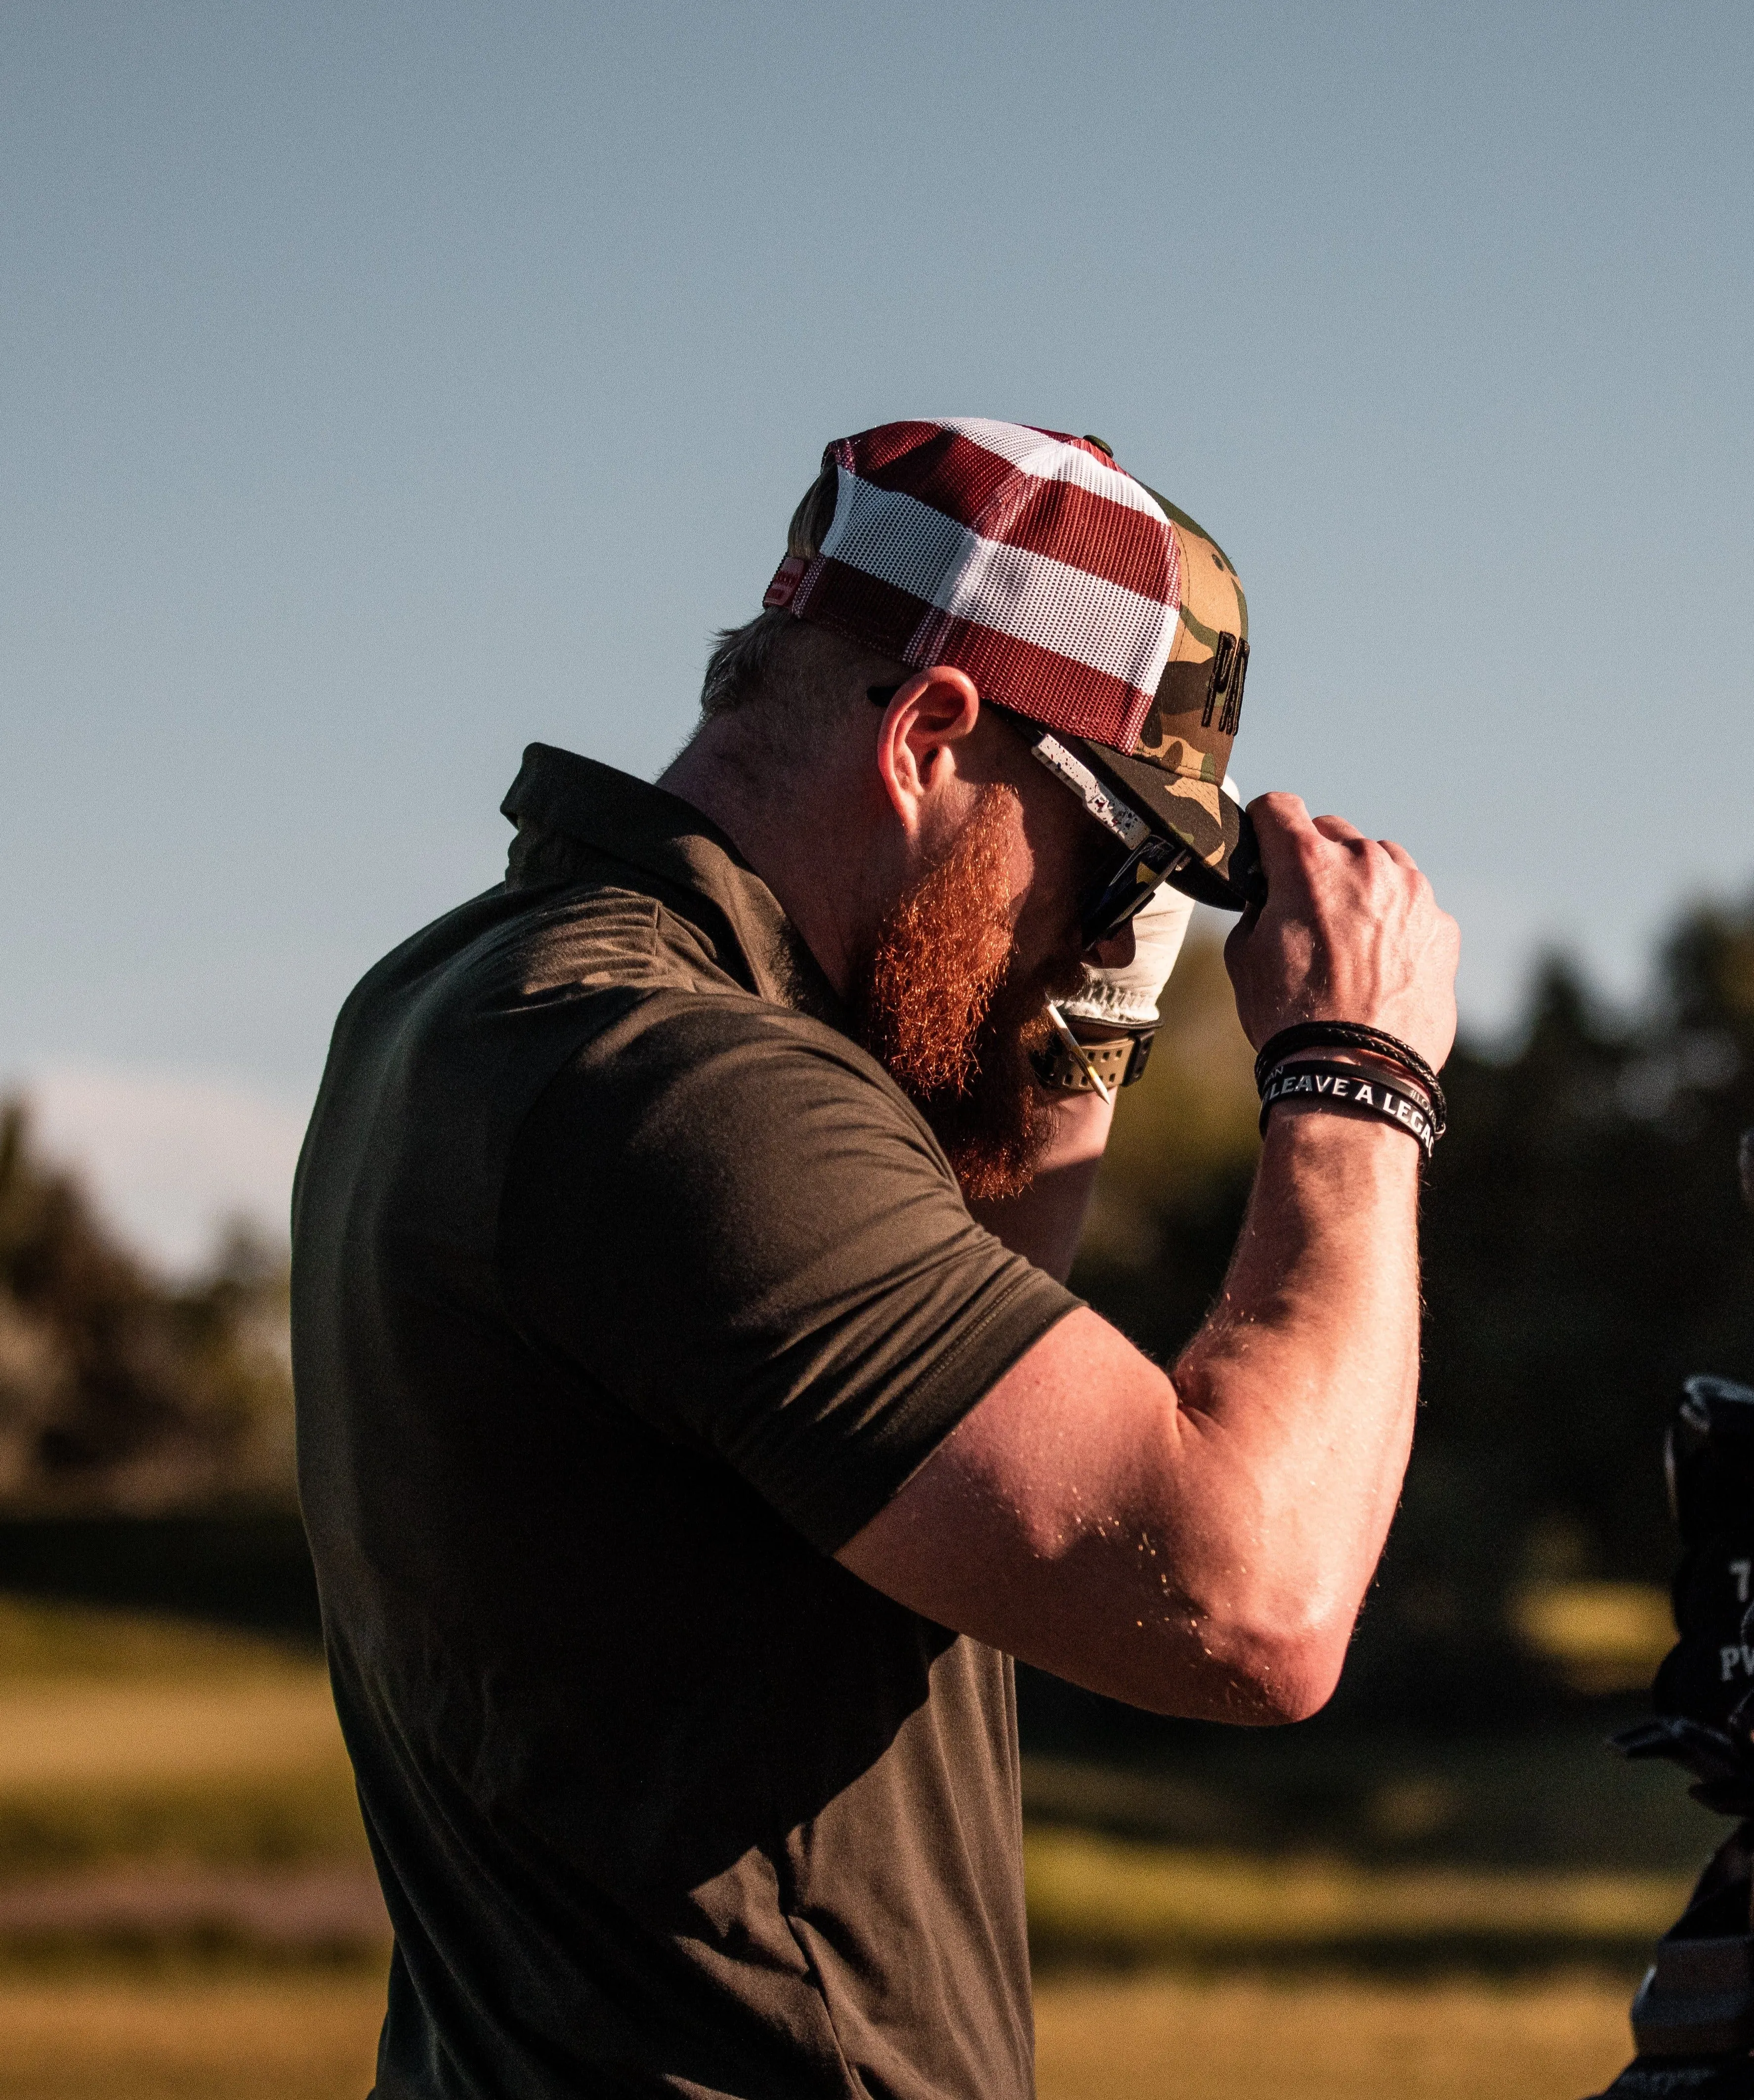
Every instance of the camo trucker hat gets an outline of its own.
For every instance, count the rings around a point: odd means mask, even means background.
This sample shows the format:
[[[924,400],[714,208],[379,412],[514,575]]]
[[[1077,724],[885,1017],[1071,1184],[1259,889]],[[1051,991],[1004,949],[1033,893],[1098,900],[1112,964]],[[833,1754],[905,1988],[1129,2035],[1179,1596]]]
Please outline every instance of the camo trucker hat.
[[[1179,887],[1214,903],[1240,910],[1257,888],[1253,827],[1223,784],[1240,717],[1249,654],[1246,601],[1228,558],[1192,518],[1119,467],[1103,441],[988,419],[947,418],[887,424],[828,445],[822,465],[836,476],[833,514],[816,547],[787,555],[764,603],[840,633],[914,669],[945,664],[964,670],[983,696],[1034,727],[1037,752],[1095,809],[1105,798],[1122,804],[1122,829],[1144,824],[1162,845],[1148,857]]]

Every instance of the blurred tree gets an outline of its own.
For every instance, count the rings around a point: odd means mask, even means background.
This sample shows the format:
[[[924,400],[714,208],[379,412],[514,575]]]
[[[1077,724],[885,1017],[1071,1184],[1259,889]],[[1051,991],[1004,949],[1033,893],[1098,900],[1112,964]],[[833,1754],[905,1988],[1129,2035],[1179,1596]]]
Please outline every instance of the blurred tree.
[[[291,1499],[291,1381],[285,1345],[285,1261],[245,1231],[231,1232],[209,1273],[181,1290],[164,1285],[118,1244],[95,1214],[75,1179],[34,1155],[22,1102],[0,1102],[0,1503],[15,1511],[95,1507],[152,1511],[241,1495],[285,1502]]]

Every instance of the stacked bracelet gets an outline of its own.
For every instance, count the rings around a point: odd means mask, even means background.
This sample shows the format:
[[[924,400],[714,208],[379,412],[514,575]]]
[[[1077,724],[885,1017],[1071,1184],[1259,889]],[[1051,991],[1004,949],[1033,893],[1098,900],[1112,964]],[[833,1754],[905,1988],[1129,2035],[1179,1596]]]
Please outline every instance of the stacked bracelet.
[[[1447,1103],[1435,1070],[1414,1048],[1391,1035],[1364,1024],[1335,1020],[1322,1020],[1296,1024],[1278,1032],[1263,1047],[1255,1061],[1254,1072],[1258,1089],[1265,1099],[1269,1075],[1294,1052],[1315,1048],[1356,1050],[1401,1068],[1426,1100],[1433,1140],[1444,1134],[1447,1126]]]
[[[1426,1158],[1430,1159],[1437,1134],[1430,1101],[1362,1066],[1303,1059],[1280,1065],[1271,1070],[1261,1088],[1260,1130],[1264,1136],[1271,1110],[1280,1101],[1294,1098],[1311,1106],[1367,1115],[1393,1124],[1415,1138]]]

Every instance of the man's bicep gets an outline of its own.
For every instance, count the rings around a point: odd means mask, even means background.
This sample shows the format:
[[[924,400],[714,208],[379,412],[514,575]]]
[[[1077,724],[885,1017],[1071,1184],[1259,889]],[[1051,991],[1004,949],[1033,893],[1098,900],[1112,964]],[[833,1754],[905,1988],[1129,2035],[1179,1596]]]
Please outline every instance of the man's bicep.
[[[1082,1308],[1062,1318],[1006,1372],[893,1498],[838,1552],[841,1563],[870,1585],[923,1615],[1088,1688],[1155,1708],[1176,1707],[1177,1660],[1197,1637],[1175,1584],[1174,1543],[1164,1529],[1184,1428],[1169,1378],[1099,1315]]]

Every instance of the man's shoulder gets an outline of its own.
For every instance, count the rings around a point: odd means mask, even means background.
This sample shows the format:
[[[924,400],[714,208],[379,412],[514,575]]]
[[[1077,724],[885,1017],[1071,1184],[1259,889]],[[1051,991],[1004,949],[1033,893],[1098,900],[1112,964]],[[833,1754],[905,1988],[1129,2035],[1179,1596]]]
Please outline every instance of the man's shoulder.
[[[646,1115],[681,1093],[699,1103],[716,1096],[731,1127],[755,1098],[876,1099],[881,1117],[914,1124],[918,1114],[882,1066],[808,999],[793,1004],[753,987],[696,920],[633,871],[606,862],[566,881],[526,889],[502,885],[456,908],[392,951],[355,986],[338,1023],[331,1065],[357,1072],[399,1067],[403,1083],[441,1083],[447,1072],[465,1074],[469,1093],[485,1083],[529,1104],[543,1088],[595,1095],[601,1110],[618,1096],[619,1114]]]
[[[625,995],[604,1017],[604,1026],[582,1039],[566,1071],[579,1086],[621,1083],[642,1092],[688,1079],[698,1090],[721,1089],[730,1094],[789,1086],[832,1092],[875,1091],[887,1103],[914,1113],[890,1075],[865,1048],[827,1020],[702,973],[663,966],[640,977],[630,973],[619,987]]]
[[[617,990],[649,991],[662,988],[753,996],[725,966],[708,937],[632,871],[606,864],[563,883],[521,888],[502,884],[455,908],[398,945],[367,972],[350,994],[343,1019],[392,1021],[398,1026],[416,1014],[428,1026],[462,1019],[473,1012],[580,999]]]

